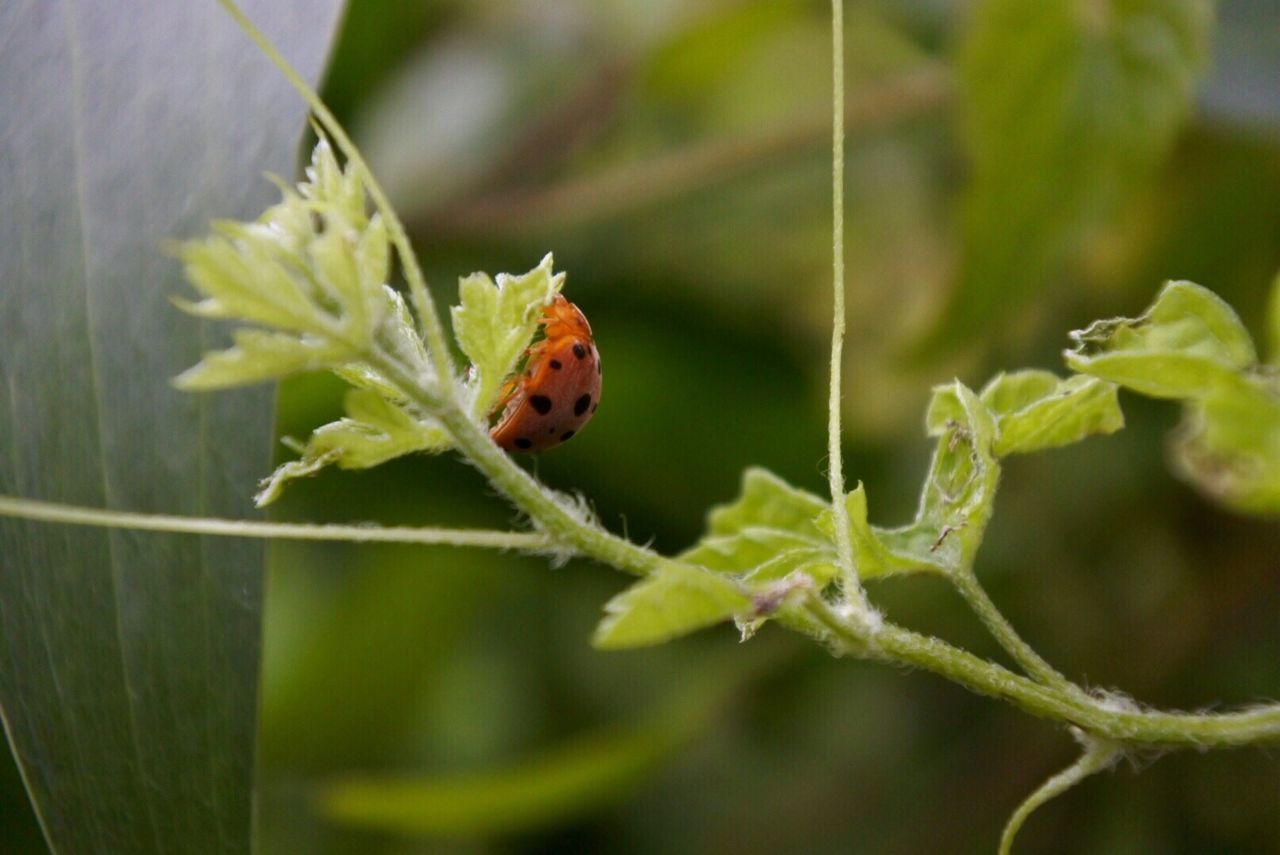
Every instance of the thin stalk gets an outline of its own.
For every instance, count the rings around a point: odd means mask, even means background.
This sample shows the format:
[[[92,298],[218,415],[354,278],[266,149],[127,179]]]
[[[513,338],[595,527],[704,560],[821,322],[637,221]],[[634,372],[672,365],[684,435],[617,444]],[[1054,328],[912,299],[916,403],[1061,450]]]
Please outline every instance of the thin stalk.
[[[857,573],[854,561],[849,518],[846,505],[841,440],[842,375],[843,343],[845,333],[844,252],[844,89],[843,0],[832,0],[833,81],[832,168],[833,220],[833,295],[834,299],[828,411],[828,475],[835,525],[837,551],[841,572],[841,585],[845,601],[864,624],[874,624],[873,612]]]
[[[369,542],[491,548],[543,552],[557,546],[551,538],[542,534],[491,530],[401,527],[362,525],[268,523],[223,519],[149,514],[80,507],[34,500],[0,496],[0,517],[11,517],[34,521],[142,531],[278,540]]]
[[[950,576],[955,587],[995,639],[1028,675],[1042,683],[1065,691],[1080,692],[1079,688],[1053,667],[1025,642],[991,600],[971,568],[954,571]]]
[[[389,237],[399,256],[422,333],[427,343],[437,377],[440,397],[450,401],[455,400],[454,373],[443,325],[401,220],[373,173],[344,129],[314,90],[288,62],[258,28],[254,25],[233,0],[217,0],[288,80],[305,101],[323,128],[333,139],[348,161],[356,165],[374,204],[386,223]]]
[[[1217,714],[1176,713],[1140,710],[1124,703],[1088,696],[1083,690],[1069,691],[1041,684],[935,638],[929,637],[886,622],[874,638],[878,658],[918,667],[944,677],[979,694],[1005,700],[1038,717],[1072,723],[1090,735],[1136,744],[1170,747],[1219,747],[1280,743],[1280,706],[1275,704],[1237,712]],[[833,612],[820,598],[811,598],[805,610],[829,635],[829,639],[856,651],[866,647],[866,635]]]
[[[1050,778],[1021,804],[1010,818],[1002,834],[998,851],[999,855],[1010,855],[1014,838],[1029,815],[1040,806],[1073,787],[1088,776],[1111,767],[1123,753],[1122,747],[1110,741],[1084,737],[1085,750],[1075,763]]]

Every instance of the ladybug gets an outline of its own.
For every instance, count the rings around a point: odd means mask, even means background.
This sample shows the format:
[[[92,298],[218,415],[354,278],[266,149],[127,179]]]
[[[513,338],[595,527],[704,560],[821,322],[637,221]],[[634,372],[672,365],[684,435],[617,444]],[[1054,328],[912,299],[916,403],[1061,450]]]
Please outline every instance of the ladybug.
[[[489,434],[499,446],[508,451],[538,452],[567,441],[583,428],[597,409],[601,390],[602,372],[599,354],[586,318],[579,308],[558,293],[553,302],[545,308],[538,322],[545,336],[526,351],[523,373],[508,381],[491,416],[501,413]]]

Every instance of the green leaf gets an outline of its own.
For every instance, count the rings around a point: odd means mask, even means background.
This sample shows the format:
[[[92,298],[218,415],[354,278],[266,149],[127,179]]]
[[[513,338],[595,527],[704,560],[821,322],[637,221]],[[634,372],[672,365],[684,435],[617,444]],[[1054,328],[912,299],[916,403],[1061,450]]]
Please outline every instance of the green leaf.
[[[460,347],[473,364],[475,374],[471,412],[478,417],[488,414],[495,404],[503,381],[515,371],[520,358],[533,339],[541,311],[564,286],[565,273],[552,273],[553,258],[549,252],[536,268],[523,275],[499,274],[495,283],[487,274],[476,273],[459,280],[460,304],[452,309],[453,328]]]
[[[815,519],[830,506],[817,496],[791,486],[773,474],[761,468],[750,468],[744,473],[741,496],[734,503],[713,509],[708,515],[708,533],[699,543],[679,556],[681,560],[725,572],[747,572],[774,558],[783,550],[819,551],[834,556],[834,546],[815,525]]]
[[[242,329],[233,333],[235,347],[207,353],[201,361],[175,378],[173,382],[178,388],[188,391],[203,391],[228,388],[279,379],[298,372],[326,368],[345,357],[345,350],[311,336],[300,337],[251,329]]]
[[[1216,501],[1245,512],[1274,515],[1280,514],[1280,374],[1269,372],[1242,376],[1235,382],[1218,385],[1204,397],[1188,406],[1182,423],[1174,433],[1173,460],[1176,471]]]
[[[932,544],[915,536],[911,528],[888,530],[872,527],[868,521],[868,508],[864,486],[860,484],[846,496],[846,506],[849,517],[855,567],[860,578],[865,579],[881,576],[919,572],[947,573],[948,568],[931,551]],[[820,518],[820,525],[831,537],[835,536],[834,516],[828,511]]]
[[[1064,380],[1047,371],[1026,370],[995,376],[978,396],[995,417],[998,436],[993,450],[998,457],[1059,447],[1080,441],[1092,435],[1112,433],[1124,427],[1124,418],[1117,399],[1117,388],[1114,384],[1094,378],[1077,375]],[[960,418],[962,408],[953,386],[936,389],[926,416],[926,425],[930,435],[940,435],[949,419]]]
[[[431,417],[411,415],[400,405],[387,400],[381,393],[358,388],[347,393],[344,402],[348,417],[319,427],[312,433],[301,458],[281,465],[263,482],[255,500],[260,507],[277,500],[289,481],[315,474],[327,466],[336,465],[344,469],[367,469],[413,452],[440,452],[453,446],[446,430]]]
[[[834,544],[816,525],[816,518],[830,506],[817,496],[791,486],[767,470],[752,467],[744,472],[741,496],[734,503],[713,509],[708,516],[708,533],[699,542],[679,556],[680,560],[736,576],[747,588],[766,597],[773,597],[775,585],[798,573],[810,580],[816,589],[824,588],[835,578],[838,559]],[[764,622],[753,618],[753,626]]]
[[[598,626],[592,643],[600,649],[621,649],[658,644],[725,620],[751,613],[752,600],[734,581],[703,569],[671,562],[612,599],[605,606],[606,616]]]
[[[1144,184],[1165,155],[1188,114],[1199,75],[1204,68],[1213,15],[1210,0],[1098,0],[985,0],[976,4],[960,58],[961,98],[972,164],[972,178],[964,200],[960,270],[953,297],[936,336],[954,341],[987,330],[1037,291],[1072,252],[1088,229],[1106,221]]]
[[[320,133],[305,180],[295,190],[278,181],[283,199],[252,222],[221,221],[215,224],[213,235],[178,246],[188,280],[202,296],[199,301],[176,301],[181,309],[206,318],[236,318],[297,335],[300,344],[325,346],[339,362],[355,356],[373,336],[383,333],[384,315],[396,307],[389,301],[385,282],[391,262],[387,230],[380,215],[368,216],[365,209],[365,184],[356,165],[340,168],[326,137]],[[244,347],[218,361],[216,373],[225,377],[234,364],[246,377],[273,378],[281,375],[270,365],[284,346],[278,341],[269,348],[260,348],[263,366],[254,365],[260,353]]]
[[[1064,354],[1072,369],[1103,378],[1152,397],[1182,399],[1185,417],[1173,437],[1173,463],[1178,473],[1216,501],[1248,513],[1280,514],[1280,373],[1271,365],[1258,365],[1254,344],[1232,308],[1210,291],[1191,282],[1168,282],[1143,316],[1098,321],[1085,330],[1072,333],[1077,346]]]
[[[1098,321],[1087,328],[1070,334],[1077,345],[1065,353],[1066,362],[1073,370],[1105,379],[1149,396],[1161,398],[1183,398],[1203,396],[1219,385],[1232,382],[1240,370],[1256,363],[1257,357],[1252,341],[1232,308],[1209,290],[1191,282],[1170,282],[1165,285],[1150,308],[1137,319],[1120,318]]]
[[[7,118],[0,167],[0,452],[0,492],[74,504],[187,515],[248,517],[255,474],[269,458],[273,405],[267,389],[210,397],[182,395],[167,380],[208,346],[202,325],[172,310],[167,297],[180,289],[179,264],[159,250],[164,241],[203,232],[214,216],[253,216],[269,202],[269,188],[256,178],[265,170],[292,172],[306,110],[288,86],[215,3],[50,4],[40,0],[0,3],[0,109]],[[52,850],[60,852],[250,852],[263,549],[250,541],[94,530],[6,520],[0,523],[0,696],[7,733]],[[339,10],[336,1],[247,3],[309,79],[316,79]]]
[[[994,449],[998,433],[994,415],[971,390],[958,382],[937,389],[929,409],[929,430],[938,440],[915,519],[907,526],[887,530],[868,525],[866,496],[861,484],[846,497],[858,574],[864,578],[898,573],[923,572],[945,573],[971,566],[991,515],[1000,472]],[[822,529],[834,537],[834,517],[828,510],[819,521]]]

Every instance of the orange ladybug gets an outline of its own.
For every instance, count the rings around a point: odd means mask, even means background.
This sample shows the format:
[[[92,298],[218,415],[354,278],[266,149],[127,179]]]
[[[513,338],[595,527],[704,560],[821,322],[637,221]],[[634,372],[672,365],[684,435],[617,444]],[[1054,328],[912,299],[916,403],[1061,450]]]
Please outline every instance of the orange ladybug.
[[[539,321],[545,337],[527,349],[524,372],[507,383],[493,413],[502,413],[489,433],[498,445],[508,451],[538,452],[569,440],[590,420],[598,406],[602,382],[601,364],[590,326],[580,309],[558,293],[553,303],[545,308]]]

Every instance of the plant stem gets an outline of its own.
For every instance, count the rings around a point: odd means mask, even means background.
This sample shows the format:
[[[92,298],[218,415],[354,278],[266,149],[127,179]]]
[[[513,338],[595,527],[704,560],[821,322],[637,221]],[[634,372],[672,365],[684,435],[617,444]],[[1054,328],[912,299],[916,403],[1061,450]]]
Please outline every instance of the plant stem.
[[[1172,713],[1140,710],[1130,702],[1090,696],[1077,686],[1072,692],[1041,684],[942,641],[886,622],[874,638],[875,650],[881,659],[923,668],[981,694],[1005,700],[1034,715],[1073,724],[1091,735],[1135,744],[1172,747],[1217,747],[1280,743],[1280,704],[1231,713],[1215,714]],[[868,641],[859,628],[841,618],[820,598],[813,597],[805,609],[830,635],[831,639],[856,651],[866,648]]]
[[[368,361],[411,400],[439,418],[454,439],[465,459],[480,470],[495,488],[510,500],[556,543],[571,547],[582,554],[636,575],[647,576],[671,560],[666,558],[603,529],[556,498],[492,441],[487,433],[455,403],[436,404],[400,363],[381,353],[375,352],[365,355]]]
[[[371,542],[547,551],[555,546],[553,539],[541,534],[504,531],[358,525],[267,523],[224,519],[158,515],[78,507],[41,501],[0,496],[0,516],[36,521],[129,530],[280,540]]]
[[[844,196],[844,85],[843,0],[832,0],[833,84],[832,154],[833,268],[833,321],[831,345],[828,411],[828,474],[844,600],[864,624],[875,624],[874,613],[859,579],[854,561],[849,518],[846,504],[841,441],[842,376],[843,344],[845,331]]]
[[[1083,694],[1082,690],[1054,668],[1024,641],[992,601],[971,568],[953,570],[949,577],[958,591],[1001,646],[1019,665],[1027,674],[1044,684],[1065,691]]]
[[[1123,747],[1111,741],[1083,736],[1085,750],[1075,763],[1050,778],[1021,804],[1010,818],[1002,834],[997,855],[1009,855],[1014,838],[1029,815],[1040,806],[1073,787],[1088,776],[1111,767],[1123,753]]]

